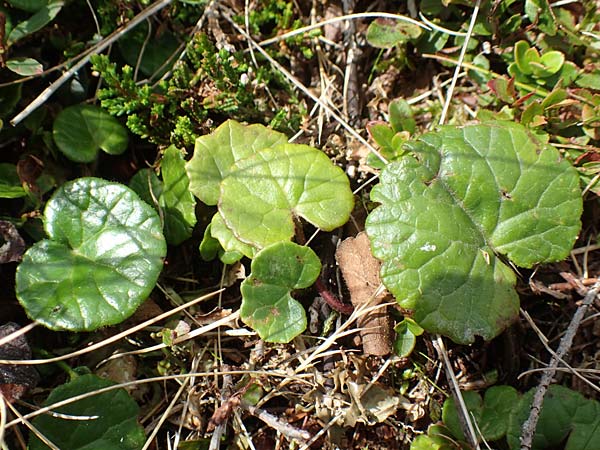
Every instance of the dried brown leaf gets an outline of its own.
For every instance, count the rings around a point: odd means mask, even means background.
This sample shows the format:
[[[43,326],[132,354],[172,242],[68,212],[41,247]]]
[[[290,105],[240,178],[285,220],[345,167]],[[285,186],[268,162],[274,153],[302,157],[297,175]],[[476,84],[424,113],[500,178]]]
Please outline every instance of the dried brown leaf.
[[[380,304],[384,301],[386,293],[375,295],[381,283],[379,276],[380,262],[372,255],[368,238],[365,233],[361,232],[354,238],[347,238],[339,246],[336,252],[336,258],[351,296],[351,301],[356,309],[364,305],[373,306]],[[391,338],[391,323],[386,307],[381,307],[362,316],[358,321],[358,326],[363,329],[361,333],[364,352],[369,355],[385,355],[391,352],[392,347]]]

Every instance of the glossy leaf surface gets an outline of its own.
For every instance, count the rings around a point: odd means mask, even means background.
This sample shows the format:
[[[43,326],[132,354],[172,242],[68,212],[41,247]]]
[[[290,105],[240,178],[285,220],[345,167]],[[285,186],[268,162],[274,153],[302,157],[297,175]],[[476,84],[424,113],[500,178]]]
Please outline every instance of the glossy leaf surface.
[[[93,330],[103,326],[119,323],[132,314],[139,305],[151,293],[162,267],[162,259],[166,253],[166,246],[157,213],[126,186],[95,178],[82,178],[62,185],[47,203],[45,210],[45,229],[49,238],[35,243],[25,254],[16,274],[16,295],[29,316],[50,328],[78,331]]]
[[[323,230],[330,231],[344,224],[348,219],[353,206],[353,198],[348,179],[343,171],[332,163],[324,153],[309,146],[294,144],[283,144],[260,152],[237,162],[221,184],[221,197],[219,203],[219,211],[227,226],[239,240],[258,248],[262,248],[272,243],[291,239],[295,232],[294,217],[301,217]]]
[[[561,260],[567,256],[579,231],[582,203],[578,175],[569,163],[561,159],[557,150],[541,141],[521,125],[498,122],[461,128],[443,128],[440,132],[423,135],[419,140],[408,143],[406,147],[413,155],[391,164],[382,172],[380,184],[373,189],[371,198],[382,204],[370,214],[366,226],[375,256],[383,261],[381,272],[382,280],[403,307],[415,309],[414,319],[428,331],[441,333],[460,343],[471,343],[476,335],[490,340],[512,322],[518,313],[519,301],[514,288],[515,274],[497,255],[508,258],[518,266],[531,267],[537,263]]]
[[[252,261],[250,276],[242,283],[241,290],[243,299],[240,311],[242,320],[258,332],[261,338],[268,342],[277,342],[284,343],[288,342],[306,329],[306,314],[303,306],[290,295],[292,290],[305,288],[311,286],[315,282],[321,271],[321,264],[316,254],[309,248],[290,242],[279,242],[259,251]]]
[[[287,142],[287,138],[284,134],[274,131],[259,124],[245,126],[233,120],[228,120],[216,129],[213,133],[197,138],[193,156],[186,166],[190,182],[190,189],[200,200],[209,205],[216,205],[219,199],[221,182],[229,172],[233,164],[237,161],[252,155],[257,151]]]

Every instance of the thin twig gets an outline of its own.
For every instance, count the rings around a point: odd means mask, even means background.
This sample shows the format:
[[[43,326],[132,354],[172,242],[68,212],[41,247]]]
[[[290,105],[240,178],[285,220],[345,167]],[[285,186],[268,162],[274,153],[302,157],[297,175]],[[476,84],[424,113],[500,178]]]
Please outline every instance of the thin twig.
[[[542,376],[539,384],[535,392],[528,419],[524,423],[522,427],[521,440],[521,450],[531,450],[534,436],[542,407],[545,395],[551,383],[560,360],[562,360],[570,349],[574,338],[587,309],[593,302],[597,296],[600,289],[600,281],[589,290],[580,306],[578,308],[573,316],[565,334],[561,340],[555,355],[552,356],[550,363],[548,367]]]
[[[476,4],[474,8],[469,26],[459,57],[452,80],[451,84],[447,92],[446,99],[440,118],[439,125],[444,124],[450,105],[455,86],[462,68],[462,65],[475,24],[479,10],[481,0],[477,0]]]
[[[7,419],[7,414],[6,401],[3,394],[0,391],[0,446],[5,446],[4,437]]]
[[[87,63],[92,55],[100,53],[130,31],[140,23],[170,4],[174,0],[161,0],[141,12],[125,25],[117,30],[97,44],[84,56],[60,77],[40,94],[24,109],[10,121],[11,125],[16,126],[34,111],[41,106],[52,96],[54,92],[68,80],[82,67]]]
[[[66,360],[95,350],[116,341],[145,328],[150,325],[187,308],[197,303],[207,300],[221,291],[216,291],[192,300],[178,307],[150,319],[126,330],[102,341],[71,353],[51,358],[44,359],[22,360],[8,360],[0,359],[0,364],[24,365],[45,364]],[[222,324],[235,320],[239,314],[237,312],[217,321]],[[181,341],[182,338],[191,335],[187,334],[178,338],[174,343],[175,344]],[[165,344],[161,344],[160,348],[164,348]],[[209,329],[202,327],[205,331],[209,331]],[[214,328],[214,324],[212,324],[210,330]],[[198,328],[191,333],[197,332]]]
[[[339,16],[306,26],[302,27],[281,35],[257,43],[262,47],[267,46],[272,44],[301,34],[305,34],[314,29],[320,28],[325,26],[339,22],[350,20],[368,18],[383,18],[407,22],[415,25],[428,31],[431,29],[426,25],[412,18],[400,15],[382,12],[363,12]]]
[[[267,425],[276,430],[289,440],[296,440],[304,443],[312,437],[308,431],[297,428],[262,409],[246,403],[242,401],[241,406],[251,414],[258,418],[267,424]]]
[[[444,364],[445,370],[453,397],[457,405],[459,413],[459,418],[463,427],[463,432],[471,448],[476,450],[480,450],[476,432],[472,422],[471,417],[467,408],[460,390],[460,388],[444,345],[443,339],[439,334],[432,342]]]

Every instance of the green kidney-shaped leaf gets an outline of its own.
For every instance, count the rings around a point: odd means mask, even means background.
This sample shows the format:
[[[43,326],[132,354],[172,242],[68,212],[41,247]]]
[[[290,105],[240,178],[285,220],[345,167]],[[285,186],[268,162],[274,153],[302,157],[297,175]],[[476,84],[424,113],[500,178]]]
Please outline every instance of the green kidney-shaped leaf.
[[[45,229],[49,238],[33,245],[25,254],[16,274],[16,295],[29,316],[50,328],[76,331],[93,330],[103,326],[119,323],[132,314],[139,305],[151,293],[162,267],[162,260],[166,254],[166,246],[158,214],[126,186],[95,178],[82,178],[62,185],[48,202],[45,209]]]
[[[219,187],[222,180],[229,172],[233,164],[237,161],[252,155],[258,151],[287,142],[287,138],[284,134],[274,131],[259,124],[245,126],[233,120],[228,120],[210,134],[197,138],[193,156],[186,166],[190,182],[190,191],[207,205],[216,205],[219,199]]]
[[[293,144],[283,144],[260,152],[237,162],[221,184],[221,197],[219,203],[219,211],[227,226],[239,240],[260,249],[272,243],[284,240],[290,240],[294,233],[294,216],[299,216],[321,229],[329,231],[343,225],[348,219],[353,206],[353,198],[348,179],[342,170],[333,164],[323,152],[305,145]]]
[[[115,155],[123,153],[126,149],[128,144],[128,137],[127,130],[113,117],[101,108],[90,105],[76,105],[64,109],[56,118],[53,125],[53,138],[60,151],[73,161],[78,162],[92,162],[100,149],[109,154]]]
[[[85,398],[58,408],[53,411],[63,414],[72,416],[87,417],[87,420],[70,420],[53,416],[49,414],[40,415],[33,420],[33,425],[58,448],[66,450],[139,450],[144,446],[145,438],[143,429],[137,422],[139,407],[123,388],[106,392]],[[69,382],[54,389],[45,402],[44,407],[86,393],[113,385],[115,383],[90,374],[77,377]],[[49,448],[31,432],[28,449],[33,450],[45,450]]]
[[[60,11],[64,5],[64,1],[50,1],[48,4],[44,5],[25,21],[19,23],[12,29],[7,38],[7,45],[10,46],[24,37],[39,30],[52,21]]]
[[[307,325],[304,307],[291,296],[291,290],[306,288],[315,282],[321,271],[321,264],[316,254],[309,248],[290,242],[279,242],[263,249],[257,253],[251,264],[251,275],[241,284],[242,302],[240,313],[242,320],[258,332],[261,338],[268,342],[286,343],[304,331]]]
[[[579,231],[582,202],[577,173],[568,162],[561,159],[557,150],[539,140],[521,125],[498,122],[459,128],[445,127],[406,145],[413,154],[387,166],[382,173],[380,184],[373,189],[371,198],[382,204],[368,216],[366,227],[375,256],[383,261],[381,271],[382,280],[403,307],[415,309],[414,319],[428,331],[441,333],[460,343],[471,343],[476,335],[491,339],[501,332],[518,314],[519,300],[514,288],[515,274],[497,255],[503,255],[519,266],[531,267],[537,263],[560,260],[567,256]]]
[[[185,168],[185,161],[180,151],[175,146],[171,146],[166,149],[161,162],[161,173],[163,180],[163,190],[160,196],[159,203],[164,213],[164,228],[165,236],[168,242],[173,245],[177,245],[190,237],[194,226],[196,222],[195,209],[195,198],[189,190],[189,180]]]
[[[17,198],[27,196],[26,191],[23,189],[21,181],[18,175],[16,166],[8,163],[0,163],[0,198]]]

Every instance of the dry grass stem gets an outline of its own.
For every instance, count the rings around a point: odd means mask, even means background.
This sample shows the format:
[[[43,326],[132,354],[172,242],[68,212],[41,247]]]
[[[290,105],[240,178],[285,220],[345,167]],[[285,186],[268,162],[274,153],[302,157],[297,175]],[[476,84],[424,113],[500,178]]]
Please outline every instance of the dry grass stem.
[[[127,336],[143,329],[161,320],[187,308],[197,303],[207,300],[220,292],[219,290],[192,300],[180,306],[135,326],[104,340],[74,352],[52,358],[29,360],[0,360],[0,364],[27,365],[33,365],[46,364],[70,359],[96,350],[111,343],[115,342]],[[207,326],[195,330],[187,335],[177,338],[175,344],[183,342],[185,337],[190,339],[197,336],[203,332],[216,328],[216,326]],[[237,319],[239,315],[239,311],[227,317],[220,320],[218,326]],[[154,350],[166,347],[166,344],[160,344],[151,348]]]

